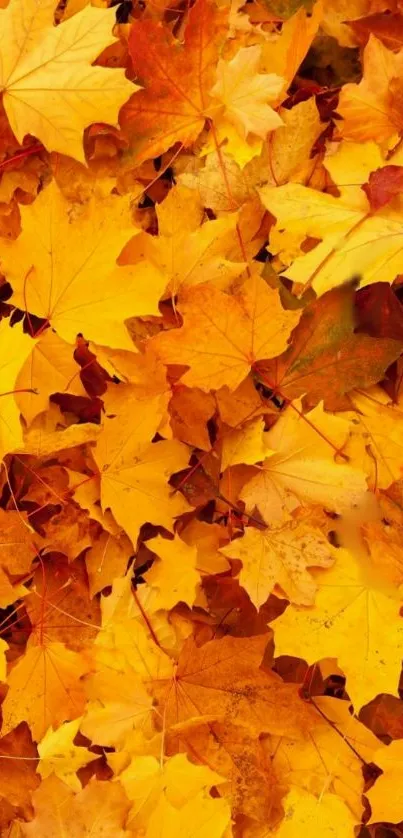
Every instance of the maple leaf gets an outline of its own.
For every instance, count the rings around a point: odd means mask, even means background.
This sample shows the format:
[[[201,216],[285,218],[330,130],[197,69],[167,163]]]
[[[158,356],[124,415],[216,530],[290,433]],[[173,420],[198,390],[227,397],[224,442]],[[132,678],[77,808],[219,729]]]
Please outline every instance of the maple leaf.
[[[255,362],[261,358],[273,357],[281,352],[286,345],[289,334],[298,317],[295,312],[283,311],[277,291],[269,288],[261,277],[254,276],[244,282],[237,296],[230,296],[206,284],[182,293],[179,308],[185,322],[181,328],[156,336],[152,342],[161,360],[167,364],[185,364],[191,368],[182,378],[184,384],[205,390],[218,389],[225,385],[234,390],[246,376]]]
[[[373,214],[362,192],[362,199],[358,197],[359,183],[355,188],[343,188],[339,197],[323,193],[302,185],[289,183],[277,188],[265,187],[259,192],[265,205],[277,218],[277,229],[286,227],[288,236],[292,233],[298,237],[300,245],[307,235],[319,239],[320,243],[304,255],[298,255],[291,267],[285,270],[285,276],[299,283],[312,287],[319,295],[337,285],[350,281],[353,276],[360,276],[363,285],[375,282],[392,282],[399,272],[402,243],[402,230],[401,215],[391,207],[385,206]],[[343,159],[348,167],[349,143],[340,147],[338,167]],[[329,158],[325,163],[331,174],[334,162]],[[362,171],[360,183],[365,183],[369,174]],[[359,152],[360,146],[356,145],[354,154]],[[350,165],[351,172],[356,171],[356,166]]]
[[[197,766],[189,760],[185,754],[177,754],[166,761],[162,766],[155,757],[144,756],[134,757],[127,768],[120,774],[119,778],[128,798],[132,803],[132,808],[128,817],[128,825],[133,829],[140,830],[146,828],[153,811],[157,806],[162,795],[175,809],[180,809],[193,800],[203,791],[207,800],[211,787],[220,785],[224,780],[221,776],[206,766]]]
[[[60,838],[69,833],[81,838],[90,835],[94,838],[129,838],[129,834],[124,828],[125,819],[130,805],[119,783],[102,782],[93,778],[76,796],[69,787],[57,777],[52,776],[43,781],[33,798],[35,813],[34,819],[30,823],[22,825],[24,838],[34,838],[39,834]]]
[[[386,369],[400,353],[401,341],[387,338],[375,338],[357,330],[358,322],[354,294],[354,281],[339,288],[333,289],[306,307],[292,334],[289,348],[280,357],[268,362],[260,362],[256,365],[255,373],[262,383],[284,398],[292,399],[302,396],[311,405],[322,399],[327,407],[338,407],[342,396],[355,388],[364,388],[381,379]]]
[[[307,414],[302,414],[298,404],[291,404],[273,428],[265,435],[269,456],[242,489],[240,496],[245,502],[248,512],[256,506],[267,524],[277,524],[287,520],[291,511],[301,504],[309,503],[321,504],[338,512],[352,508],[361,502],[366,489],[365,474],[340,460],[335,462],[335,454],[341,454],[349,432],[349,424],[340,417],[324,413],[321,404]]]
[[[162,153],[176,142],[180,142],[187,146],[195,140],[203,129],[206,118],[207,93],[214,80],[214,71],[220,47],[225,36],[227,12],[224,7],[220,10],[209,0],[198,0],[189,13],[182,47],[172,36],[167,27],[150,20],[137,21],[132,25],[129,46],[134,72],[146,89],[137,92],[123,109],[121,115],[121,125],[130,137],[135,151],[137,163]]]
[[[28,133],[36,136],[48,149],[71,155],[84,162],[82,142],[84,128],[92,122],[116,123],[119,109],[136,88],[126,79],[123,69],[109,69],[91,64],[112,39],[112,28],[115,17],[114,11],[87,6],[57,28],[53,24],[54,4],[47,1],[39,4],[31,0],[12,0],[7,9],[1,11],[1,50],[3,57],[1,69],[0,86],[4,92],[4,106],[13,131],[20,143]]]
[[[293,685],[283,683],[274,673],[264,671],[259,668],[267,641],[267,634],[250,638],[225,637],[218,641],[212,640],[200,647],[196,646],[193,638],[189,638],[183,646],[174,681],[159,680],[151,686],[166,721],[167,727],[175,726],[176,731],[181,723],[190,722],[200,724],[203,720],[229,722],[244,726],[252,732],[278,730],[289,734],[294,731],[307,712]],[[294,713],[289,713],[292,705]]]
[[[255,820],[266,824],[271,822],[272,816],[280,806],[281,791],[276,786],[276,779],[271,767],[270,761],[266,755],[262,743],[257,738],[251,738],[245,729],[234,725],[215,722],[193,727],[189,730],[185,728],[172,736],[174,742],[177,741],[181,747],[185,746],[200,762],[204,762],[227,778],[233,811],[244,814]],[[219,789],[224,796],[227,792],[227,786],[221,782]]]
[[[41,740],[50,725],[59,725],[64,721],[81,715],[85,700],[82,685],[79,679],[88,670],[84,660],[79,654],[68,649],[61,643],[55,642],[40,646],[31,646],[10,672],[7,679],[9,689],[2,706],[3,720],[2,734],[6,734],[22,721],[27,721],[31,729],[33,737],[36,741]]]
[[[395,13],[385,15],[381,12],[375,13],[353,20],[346,21],[359,44],[365,46],[371,34],[376,36],[389,50],[397,50],[403,47],[403,19],[401,14]]]
[[[297,822],[300,829],[306,830],[308,834],[318,834],[319,830],[322,838],[333,838],[336,829],[339,838],[352,838],[354,832],[355,820],[344,803],[335,795],[327,793],[321,794],[319,799],[309,792],[294,788],[288,793],[284,803],[284,819],[279,826],[272,834],[277,838],[292,838],[295,833],[295,823]]]
[[[379,739],[351,714],[348,703],[326,696],[315,696],[312,703],[316,712],[313,716],[308,730],[296,738],[272,737],[265,750],[270,753],[272,769],[280,787],[293,786],[311,792],[320,797],[324,787],[345,802],[355,818],[360,820],[364,787],[362,767],[374,761],[379,747]]]
[[[356,141],[365,141],[369,139],[374,139],[381,143],[398,134],[401,130],[402,124],[399,106],[399,78],[402,72],[403,52],[395,53],[389,50],[372,34],[364,51],[364,76],[359,84],[346,84],[342,89],[338,107],[338,111],[343,118],[342,133],[345,138]],[[379,65],[383,68],[381,79],[379,75]]]
[[[76,746],[73,741],[78,732],[81,720],[77,719],[66,723],[56,730],[49,728],[45,735],[38,744],[38,753],[40,759],[37,770],[43,779],[53,774],[61,779],[75,792],[80,792],[82,787],[76,773],[78,769],[97,758],[96,754],[89,752],[87,748]]]
[[[402,758],[402,741],[391,741],[387,748],[380,748],[374,755],[374,762],[382,770],[382,775],[378,777],[373,787],[366,793],[370,802],[372,813],[369,823],[385,821],[392,823],[397,823],[401,821],[403,805],[401,790]],[[388,798],[388,791],[392,786],[396,788],[396,793],[392,798]]]
[[[126,417],[121,411],[119,418],[106,420],[102,434],[94,452],[94,458],[100,471],[101,483],[101,499],[103,509],[110,508],[118,522],[124,529],[135,546],[140,528],[146,521],[163,525],[168,529],[173,529],[173,518],[188,510],[188,504],[180,494],[174,494],[168,483],[170,475],[187,467],[189,456],[186,446],[176,440],[165,440],[155,443],[150,441],[156,430],[162,413],[160,398],[144,403],[138,402],[138,417],[135,425],[131,407],[126,413]]]
[[[289,110],[281,107],[279,113],[284,124],[269,136],[267,143],[263,147],[260,157],[251,160],[245,168],[243,174],[257,186],[261,186],[267,183],[278,186],[287,182],[305,182],[313,172],[315,165],[315,157],[311,154],[314,144],[323,130],[315,100],[311,98],[299,103]]]
[[[332,549],[324,535],[318,530],[299,522],[293,522],[281,528],[261,530],[248,528],[242,538],[238,539],[226,547],[221,549],[225,556],[242,560],[240,582],[247,591],[256,607],[262,606],[277,584],[290,601],[306,605],[313,604],[315,595],[315,585],[307,570],[308,566],[323,567],[330,567],[333,561]]]
[[[277,40],[273,43],[271,39],[263,43],[262,50],[262,56],[264,68],[269,69],[285,79],[290,84],[298,70],[308,51],[322,21],[323,13],[323,2],[315,2],[312,7],[312,11],[309,15],[303,5],[297,9],[295,13],[284,22]]]
[[[375,584],[357,558],[340,548],[334,565],[320,579],[321,570],[315,573],[318,589],[314,607],[308,608],[290,604],[283,615],[272,621],[277,654],[287,654],[304,657],[314,662],[326,657],[336,657],[347,678],[347,689],[356,709],[368,702],[374,695],[385,692],[395,694],[399,677],[403,642],[403,623],[396,598],[385,595],[383,589]],[[351,636],[355,637],[354,651],[351,646]]]
[[[276,129],[283,124],[280,116],[269,106],[268,102],[276,100],[284,85],[284,79],[274,74],[258,73],[261,56],[261,46],[255,46],[242,48],[229,62],[219,59],[217,67],[217,80],[210,93],[224,105],[224,111],[223,118],[234,124],[241,137],[253,133],[264,139],[269,131]]]
[[[146,610],[140,604],[139,592],[134,598],[130,571],[123,578],[114,580],[111,595],[101,598],[102,622],[102,629],[99,633],[94,644],[94,653],[95,661],[100,672],[105,670],[110,675],[110,670],[124,673],[128,669],[139,676],[147,686],[149,680],[171,677],[173,668],[173,662],[163,649],[162,642],[158,640],[159,628],[157,624],[152,633],[145,617]],[[142,712],[144,716],[144,706],[148,710],[148,703],[143,701],[144,689],[139,691],[140,699],[137,704],[143,703]],[[163,640],[167,628],[163,622],[161,635]],[[111,701],[113,692],[110,687],[108,695]]]
[[[248,3],[198,0],[189,8],[165,0],[121,5],[116,13],[101,0],[69,0],[56,8],[48,0],[1,0],[0,187],[0,343],[3,377],[0,381],[0,571],[2,712],[0,833],[18,836],[145,838],[226,838],[233,827],[237,836],[353,835],[369,818],[362,795],[372,804],[372,822],[401,820],[400,744],[382,745],[401,735],[402,702],[397,696],[402,654],[403,525],[402,372],[402,200],[400,0],[320,0],[308,11],[293,0]]]
[[[91,642],[95,639],[100,621],[99,606],[96,600],[90,603],[84,564],[80,559],[69,563],[64,556],[52,556],[52,563],[40,564],[33,576],[34,585],[25,601],[25,605],[35,634],[39,640],[45,638],[46,642],[61,642],[68,648],[78,652],[86,650]],[[78,540],[77,549],[71,548],[75,555],[81,552],[82,546]],[[54,550],[61,549],[56,544]],[[77,535],[73,530],[73,536]]]
[[[222,450],[222,460],[221,465],[223,472],[226,468],[240,463],[253,464],[266,458],[267,450],[264,435],[264,425],[261,417],[257,417],[242,427],[229,429],[223,429]]]
[[[0,510],[0,562],[1,566],[6,572],[12,576],[25,575],[30,571],[33,560],[36,555],[36,551],[33,545],[32,538],[32,531],[26,514],[13,510]]]
[[[394,481],[400,479],[403,467],[402,433],[403,429],[403,413],[396,405],[383,403],[384,392],[374,388],[366,393],[358,392],[353,392],[349,398],[352,406],[356,412],[351,415],[351,424],[350,437],[345,448],[345,452],[349,457],[352,464],[359,467],[368,476],[370,488],[376,489],[388,488]]]
[[[2,459],[5,454],[23,445],[23,436],[15,394],[16,382],[19,373],[34,346],[32,339],[21,330],[18,326],[10,329],[4,320],[0,328],[0,350],[2,359],[0,369],[0,455]]]
[[[152,701],[145,688],[140,677],[132,668],[127,665],[124,670],[115,669],[108,665],[103,666],[102,654],[97,654],[95,663],[98,669],[85,680],[85,691],[88,699],[84,716],[80,724],[80,729],[92,742],[102,746],[118,748],[123,747],[130,732],[137,728],[144,729],[151,717],[152,711]],[[141,651],[146,651],[145,643]],[[137,639],[133,638],[133,646]]]
[[[233,213],[225,217],[207,222],[195,228],[189,224],[189,214],[186,222],[180,225],[180,215],[178,211],[178,203],[182,197],[173,189],[157,211],[160,235],[156,238],[150,235],[143,239],[145,261],[139,264],[147,271],[147,262],[151,262],[155,269],[165,276],[167,291],[173,297],[182,293],[188,287],[204,283],[207,275],[210,282],[223,289],[230,285],[231,281],[242,273],[245,267],[245,262],[234,262],[225,256],[233,248],[236,237],[237,214]],[[170,219],[176,218],[175,229],[171,230],[164,221],[165,213],[169,213]]]
[[[28,425],[42,412],[48,408],[50,394],[67,391],[74,395],[85,396],[86,392],[82,384],[79,374],[79,367],[73,358],[73,350],[72,346],[59,338],[52,330],[48,329],[42,334],[37,342],[33,345],[31,353],[22,367],[16,380],[16,390],[24,390],[28,392],[16,392],[16,400],[19,408]]]
[[[372,210],[375,212],[384,206],[403,190],[403,166],[387,165],[382,168],[370,173],[368,184],[364,184],[362,188],[365,192],[367,196]]]
[[[162,795],[157,806],[149,820],[146,837],[153,838],[158,834],[162,838],[168,838],[173,834],[179,834],[186,838],[220,838],[224,835],[230,824],[230,809],[228,801],[224,799],[213,799],[202,792],[187,803],[182,809],[178,810],[170,804],[165,795]]]
[[[125,197],[112,195],[103,199],[94,198],[85,205],[70,205],[53,181],[38,197],[34,203],[23,210],[23,232],[16,241],[7,243],[2,252],[1,263],[14,292],[13,302],[29,313],[47,320],[61,338],[72,343],[79,332],[99,342],[106,341],[117,348],[133,350],[133,343],[123,322],[132,315],[158,313],[157,303],[165,285],[165,279],[150,266],[146,272],[135,266],[116,267],[116,261],[126,241],[137,232],[131,221],[129,200]]]
[[[130,540],[123,533],[116,535],[103,531],[91,545],[91,548],[85,553],[85,562],[88,576],[90,596],[93,597],[104,588],[112,584],[113,580],[124,575],[133,550]]]
[[[153,566],[145,575],[147,583],[153,588],[157,588],[157,597],[154,601],[154,610],[173,608],[179,601],[186,602],[191,608],[196,596],[196,590],[201,580],[196,569],[197,548],[186,545],[180,538],[175,537],[173,541],[158,536],[147,541],[148,548],[157,554],[158,559],[154,562]]]

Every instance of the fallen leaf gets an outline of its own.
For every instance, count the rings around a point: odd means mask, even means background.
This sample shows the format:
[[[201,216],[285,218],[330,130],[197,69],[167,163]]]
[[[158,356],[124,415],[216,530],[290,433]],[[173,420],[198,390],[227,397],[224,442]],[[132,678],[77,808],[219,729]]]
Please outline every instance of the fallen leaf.
[[[80,792],[82,787],[76,773],[79,769],[91,761],[97,759],[97,755],[89,752],[87,748],[76,746],[73,741],[78,732],[81,720],[77,719],[71,722],[66,722],[56,730],[49,728],[44,736],[38,744],[38,751],[39,757],[38,772],[43,780],[53,774],[61,780],[75,792]]]
[[[124,70],[90,66],[113,38],[114,11],[87,6],[57,28],[53,26],[53,5],[47,1],[39,6],[30,0],[13,0],[3,12],[1,30],[4,55],[0,85],[4,91],[4,106],[13,131],[21,144],[27,134],[35,135],[50,150],[68,154],[84,161],[82,142],[84,128],[92,122],[116,123],[119,109],[134,91],[134,87],[125,77]]]
[[[61,643],[55,642],[40,646],[31,646],[13,668],[7,678],[9,689],[2,706],[3,720],[2,735],[7,734],[22,721],[27,721],[35,741],[41,740],[50,725],[58,726],[64,721],[76,718],[82,713],[85,701],[83,689],[79,679],[87,670],[87,666],[83,658],[77,653],[70,650]]]
[[[200,285],[190,293],[182,295],[179,308],[184,320],[182,328],[158,335],[152,340],[160,359],[167,364],[184,363],[191,368],[182,378],[184,384],[204,390],[217,389],[225,385],[234,390],[242,381],[259,358],[274,357],[285,348],[290,332],[297,319],[295,313],[282,310],[278,292],[269,288],[259,276],[254,276],[244,282],[237,297],[229,296],[208,285]],[[267,322],[267,311],[270,311],[270,323]]]
[[[131,222],[129,201],[123,196],[110,196],[103,199],[93,199],[83,206],[69,204],[53,181],[38,197],[34,204],[24,208],[23,232],[15,242],[8,242],[2,251],[1,264],[14,290],[13,301],[31,314],[46,319],[61,338],[73,344],[78,333],[101,343],[106,336],[109,343],[116,348],[133,350],[133,344],[124,323],[131,315],[158,313],[157,304],[165,285],[165,279],[149,265],[146,274],[136,266],[116,267],[116,261],[126,241],[138,232]]]
[[[73,831],[77,838],[85,838],[92,833],[90,838],[129,838],[129,833],[124,829],[124,825],[129,806],[127,799],[119,783],[102,782],[94,779],[75,796],[64,782],[55,777],[51,777],[44,780],[34,796],[35,818],[29,823],[23,825],[23,835],[27,838],[34,838],[38,833],[59,838]]]
[[[395,597],[388,596],[367,578],[358,558],[340,548],[334,566],[325,572],[318,570],[315,576],[318,587],[315,605],[310,607],[290,605],[283,614],[272,622],[277,654],[287,654],[306,658],[310,664],[326,657],[335,657],[347,678],[347,690],[357,710],[379,693],[396,694],[400,672],[400,662],[403,639],[403,623]],[[351,637],[355,637],[354,648],[351,644]]]
[[[320,567],[330,567],[334,560],[331,548],[327,540],[320,531],[298,522],[293,522],[280,528],[260,530],[248,528],[242,538],[238,539],[226,547],[221,549],[225,556],[241,560],[240,582],[249,594],[254,605],[258,608],[266,601],[277,585],[289,600],[298,604],[310,605],[314,602],[316,586],[307,570],[309,566]]]
[[[374,139],[381,143],[399,133],[402,127],[400,114],[393,97],[393,86],[394,80],[400,77],[403,58],[403,52],[394,53],[372,34],[364,51],[364,75],[362,81],[358,84],[348,84],[344,85],[339,101],[338,112],[343,118],[342,130],[343,136],[347,139],[355,141],[364,141]],[[378,71],[380,65],[383,69],[381,79]]]
[[[132,139],[137,163],[162,153],[176,142],[180,142],[187,146],[195,140],[203,129],[206,117],[205,112],[208,91],[212,84],[214,76],[214,69],[226,31],[226,9],[219,10],[210,0],[198,0],[197,6],[190,12],[184,35],[184,46],[180,45],[172,36],[169,28],[151,20],[136,21],[132,26],[129,47],[134,70],[144,89],[136,93],[122,111],[121,122],[124,129]]]

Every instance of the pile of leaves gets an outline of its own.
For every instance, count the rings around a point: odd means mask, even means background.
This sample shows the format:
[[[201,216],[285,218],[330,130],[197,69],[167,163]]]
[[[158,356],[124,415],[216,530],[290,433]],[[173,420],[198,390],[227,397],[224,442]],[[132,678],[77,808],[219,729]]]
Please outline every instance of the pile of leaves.
[[[0,12],[0,458],[0,834],[6,838],[228,838],[377,837],[403,834],[403,702],[399,695],[403,646],[403,9],[401,0],[323,0],[302,6],[285,0],[126,0],[113,8],[102,0],[2,0]]]

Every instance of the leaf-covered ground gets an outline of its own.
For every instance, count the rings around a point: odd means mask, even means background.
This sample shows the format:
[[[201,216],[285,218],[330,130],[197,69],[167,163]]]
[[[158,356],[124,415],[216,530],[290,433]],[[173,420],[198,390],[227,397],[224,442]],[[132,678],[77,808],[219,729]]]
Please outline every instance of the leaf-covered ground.
[[[0,11],[0,648],[0,838],[300,838],[387,838],[403,834],[403,172],[403,5],[400,0],[326,0],[300,5],[294,0],[129,0],[108,6],[104,0],[2,0]]]

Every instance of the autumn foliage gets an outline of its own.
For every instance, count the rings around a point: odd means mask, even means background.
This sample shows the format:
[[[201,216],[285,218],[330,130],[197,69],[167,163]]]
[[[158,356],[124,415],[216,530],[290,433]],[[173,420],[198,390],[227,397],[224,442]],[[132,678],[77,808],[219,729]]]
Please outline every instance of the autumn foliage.
[[[119,5],[102,0],[0,0],[0,703],[0,838],[358,838],[403,836],[403,125],[403,5],[400,0],[324,0],[301,5],[289,0],[125,0]]]

